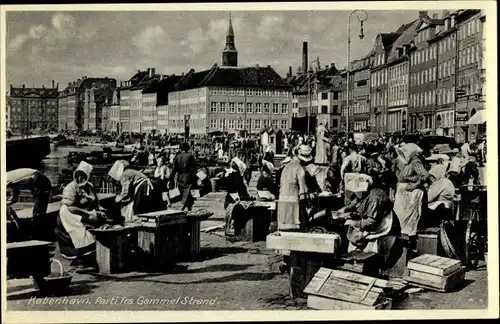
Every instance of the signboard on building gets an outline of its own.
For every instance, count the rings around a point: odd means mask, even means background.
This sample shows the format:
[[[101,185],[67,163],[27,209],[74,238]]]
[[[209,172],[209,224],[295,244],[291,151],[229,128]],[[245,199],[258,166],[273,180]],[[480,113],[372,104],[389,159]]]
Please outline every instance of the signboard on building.
[[[458,126],[464,126],[466,121],[468,120],[468,112],[466,111],[458,111],[456,112],[455,113],[455,125]]]

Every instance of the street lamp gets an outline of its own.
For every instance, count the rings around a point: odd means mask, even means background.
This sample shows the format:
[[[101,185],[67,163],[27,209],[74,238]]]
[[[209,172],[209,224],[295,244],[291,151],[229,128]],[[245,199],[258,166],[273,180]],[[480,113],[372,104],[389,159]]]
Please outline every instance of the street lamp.
[[[351,35],[350,24],[351,18],[354,13],[357,13],[357,18],[360,23],[360,34],[357,36],[361,39],[364,39],[363,23],[368,19],[368,15],[366,11],[361,9],[357,9],[350,12],[348,17],[347,30],[348,35],[347,40],[347,64],[346,68],[347,76],[346,80],[347,84],[346,106],[347,108],[346,123],[346,137],[349,132],[349,117],[350,113],[349,100],[349,79],[350,75],[349,71],[350,57],[350,50],[351,38],[350,33]],[[359,15],[360,13],[364,14],[364,18]]]

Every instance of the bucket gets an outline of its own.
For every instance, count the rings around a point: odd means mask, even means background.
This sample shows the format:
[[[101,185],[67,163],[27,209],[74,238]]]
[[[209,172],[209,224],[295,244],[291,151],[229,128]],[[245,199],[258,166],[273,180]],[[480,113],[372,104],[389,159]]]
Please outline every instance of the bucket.
[[[211,182],[212,192],[217,192],[219,189],[220,182],[220,178],[216,178],[218,177],[214,178],[211,178],[210,180]]]
[[[43,296],[62,296],[68,294],[70,283],[71,285],[72,276],[64,272],[62,264],[59,260],[55,259],[51,259],[51,262],[55,262],[59,267],[59,274],[52,274],[46,277],[34,277],[33,280],[34,287],[38,289]]]

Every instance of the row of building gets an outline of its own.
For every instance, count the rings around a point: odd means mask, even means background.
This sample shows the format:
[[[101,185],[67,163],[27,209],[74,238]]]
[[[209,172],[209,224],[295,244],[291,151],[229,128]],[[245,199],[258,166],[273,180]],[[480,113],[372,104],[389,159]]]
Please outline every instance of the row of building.
[[[325,120],[333,132],[345,131],[349,120],[349,131],[385,132],[410,131],[426,128],[434,129],[438,134],[454,136],[461,141],[475,138],[482,130],[472,126],[468,127],[464,122],[484,109],[484,95],[485,69],[483,62],[485,47],[484,32],[485,14],[480,10],[459,10],[454,12],[443,11],[440,18],[421,10],[416,20],[403,25],[394,32],[377,34],[372,50],[365,56],[350,63],[348,81],[347,71],[337,69],[334,62],[322,67],[319,57],[309,62],[307,43],[303,43],[302,64],[294,75],[291,68],[284,79],[270,66],[239,67],[234,32],[230,19],[221,64],[202,71],[190,71],[181,75],[159,75],[154,68],[139,71],[128,80],[120,83],[111,78],[83,78],[71,83],[62,91],[52,82],[52,88],[11,88],[7,111],[9,127],[16,129],[31,129],[35,127],[64,130],[97,130],[144,133],[153,130],[172,134],[183,133],[188,125],[191,134],[204,134],[215,131],[236,132],[244,130],[252,134],[270,126],[288,130],[294,122],[314,119],[310,131],[319,120]],[[351,90],[347,96],[347,81]]]
[[[391,132],[404,130],[409,132],[426,128],[435,130],[438,134],[455,137],[459,141],[473,140],[485,131],[482,125],[476,126],[465,124],[473,115],[484,120],[485,96],[484,88],[485,82],[485,15],[481,10],[460,10],[451,12],[444,10],[440,18],[435,14],[431,19],[426,11],[420,11],[418,19],[402,26],[394,33],[382,33],[377,36],[372,50],[363,58],[352,62],[350,69],[350,92],[348,101],[345,95],[345,83],[342,100],[343,124],[348,111],[350,115],[350,129],[357,131]]]

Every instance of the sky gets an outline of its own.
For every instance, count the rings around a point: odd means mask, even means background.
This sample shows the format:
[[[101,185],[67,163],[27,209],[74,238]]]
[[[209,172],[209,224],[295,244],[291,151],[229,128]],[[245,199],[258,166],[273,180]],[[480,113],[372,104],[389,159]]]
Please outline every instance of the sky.
[[[221,64],[221,53],[224,47],[230,11],[144,11],[140,12],[122,11],[73,11],[65,12],[33,11],[15,12],[6,12],[6,72],[7,84],[33,86],[51,86],[51,79],[60,84],[60,89],[66,87],[67,83],[82,77],[111,77],[121,81],[129,80],[136,71],[155,67],[156,73],[169,74],[180,74],[192,68],[198,71],[210,68],[214,63]],[[294,74],[301,63],[302,41],[309,41],[309,61],[319,58],[322,66],[335,63],[338,68],[344,68],[346,63],[348,11],[235,11],[231,12],[240,66],[270,65],[284,77],[288,71],[288,67],[292,65]],[[351,59],[361,58],[372,49],[377,33],[394,32],[402,25],[418,18],[418,11],[367,11],[368,17],[364,24],[364,37],[361,41],[357,36],[361,27],[354,14],[351,20]]]

